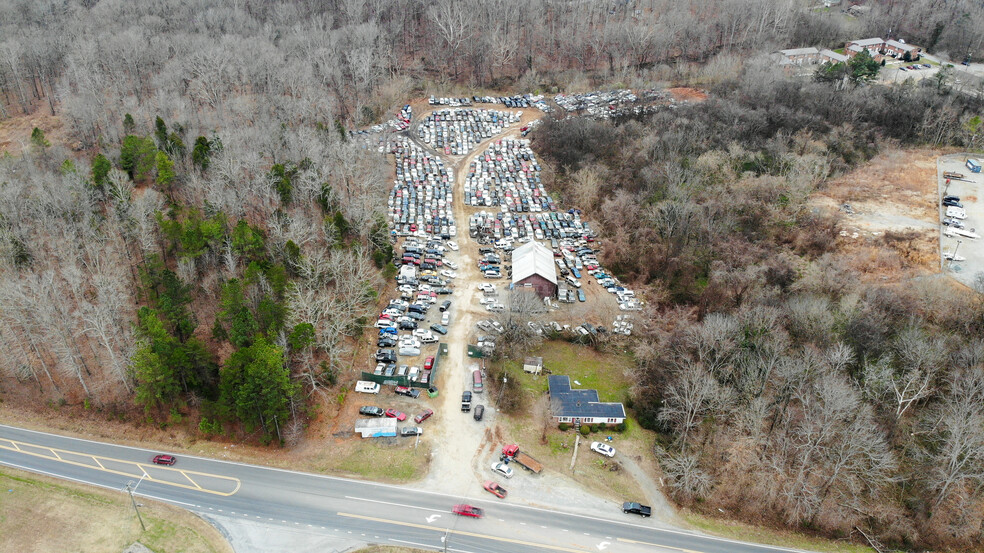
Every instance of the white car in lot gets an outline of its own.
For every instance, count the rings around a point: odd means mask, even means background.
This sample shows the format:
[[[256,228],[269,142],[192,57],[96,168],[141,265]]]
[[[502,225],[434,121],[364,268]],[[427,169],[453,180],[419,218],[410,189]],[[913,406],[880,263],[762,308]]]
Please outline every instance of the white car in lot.
[[[614,457],[616,452],[614,448],[609,445],[599,442],[593,442],[590,446],[591,450],[605,456],[610,457]]]
[[[494,462],[491,466],[491,470],[495,473],[500,475],[506,478],[512,478],[514,473],[512,468],[501,462]]]
[[[433,332],[427,329],[418,328],[412,332],[412,336],[419,338],[423,340],[434,337]]]
[[[440,272],[441,275],[450,279],[455,279],[457,276],[456,272],[449,270],[445,269]]]
[[[452,251],[458,251],[459,247],[457,243],[453,241],[449,241],[448,240],[447,245]]]
[[[398,346],[401,348],[407,347],[412,348],[419,348],[421,344],[420,340],[415,336],[402,336],[399,341]]]
[[[458,269],[458,265],[454,262],[450,260],[444,260],[444,265],[453,270],[457,270]]]

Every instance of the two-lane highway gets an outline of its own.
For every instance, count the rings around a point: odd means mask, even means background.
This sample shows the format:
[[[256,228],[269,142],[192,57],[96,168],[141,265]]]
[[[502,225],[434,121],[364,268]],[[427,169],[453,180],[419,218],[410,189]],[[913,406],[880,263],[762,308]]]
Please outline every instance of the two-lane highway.
[[[181,455],[173,467],[154,466],[150,460],[158,452],[31,431],[0,425],[0,464],[113,489],[121,489],[129,482],[139,482],[136,494],[169,502],[196,512],[221,514],[272,524],[303,525],[329,533],[338,530],[366,535],[369,541],[381,543],[395,542],[422,548],[443,550],[446,539],[450,550],[476,553],[565,551],[575,553],[610,551],[630,553],[672,551],[711,553],[770,553],[793,550],[737,542],[683,531],[657,528],[651,521],[616,512],[608,519],[540,509],[478,496],[463,498],[394,486]],[[485,509],[485,518],[475,519],[451,515],[452,504],[466,502]]]

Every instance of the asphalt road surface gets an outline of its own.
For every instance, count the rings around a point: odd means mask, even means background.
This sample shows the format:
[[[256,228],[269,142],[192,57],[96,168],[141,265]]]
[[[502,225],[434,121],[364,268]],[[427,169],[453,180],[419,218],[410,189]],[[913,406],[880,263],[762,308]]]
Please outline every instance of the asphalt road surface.
[[[301,525],[330,532],[356,533],[371,543],[395,544],[460,553],[599,552],[769,553],[794,550],[736,542],[682,531],[657,528],[651,521],[616,511],[604,519],[500,503],[493,497],[456,497],[393,486],[181,455],[170,468],[151,464],[152,457],[159,452],[78,439],[0,425],[0,464],[57,477],[113,489],[136,486],[135,494],[172,503],[197,512],[294,527]],[[450,508],[457,503],[468,503],[485,509],[485,518],[478,519],[454,516]],[[536,477],[523,473],[520,478]]]

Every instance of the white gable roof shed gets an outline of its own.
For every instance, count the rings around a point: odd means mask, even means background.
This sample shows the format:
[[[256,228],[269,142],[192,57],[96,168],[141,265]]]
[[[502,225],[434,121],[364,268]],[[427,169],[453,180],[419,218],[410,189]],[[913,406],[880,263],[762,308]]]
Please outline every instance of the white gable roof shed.
[[[557,281],[557,274],[552,251],[534,240],[515,249],[512,253],[512,280],[514,284],[535,274],[539,275],[556,285]]]

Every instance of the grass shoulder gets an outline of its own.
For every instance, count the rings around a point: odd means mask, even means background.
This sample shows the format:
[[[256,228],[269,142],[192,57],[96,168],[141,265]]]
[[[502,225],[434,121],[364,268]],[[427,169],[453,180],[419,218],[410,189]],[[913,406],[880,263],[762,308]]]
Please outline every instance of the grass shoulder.
[[[429,459],[430,448],[422,439],[417,448],[413,448],[416,440],[405,438],[373,438],[360,441],[350,444],[350,448],[335,460],[334,464],[320,467],[325,472],[340,472],[359,476],[370,480],[393,483],[403,483],[417,480],[426,475]],[[398,442],[393,446],[392,441]]]
[[[4,536],[4,549],[12,551],[120,551],[136,541],[159,553],[175,552],[198,553],[232,553],[232,548],[217,530],[203,520],[182,509],[145,498],[138,498],[148,531],[143,531],[127,495],[98,488],[65,482],[5,467],[0,470],[0,487],[2,491],[4,508],[0,517],[0,535]]]
[[[794,532],[758,526],[707,516],[690,511],[681,511],[680,516],[693,527],[708,534],[741,541],[823,553],[878,553],[873,549],[866,546],[850,543],[846,541],[836,541],[809,536]]]

